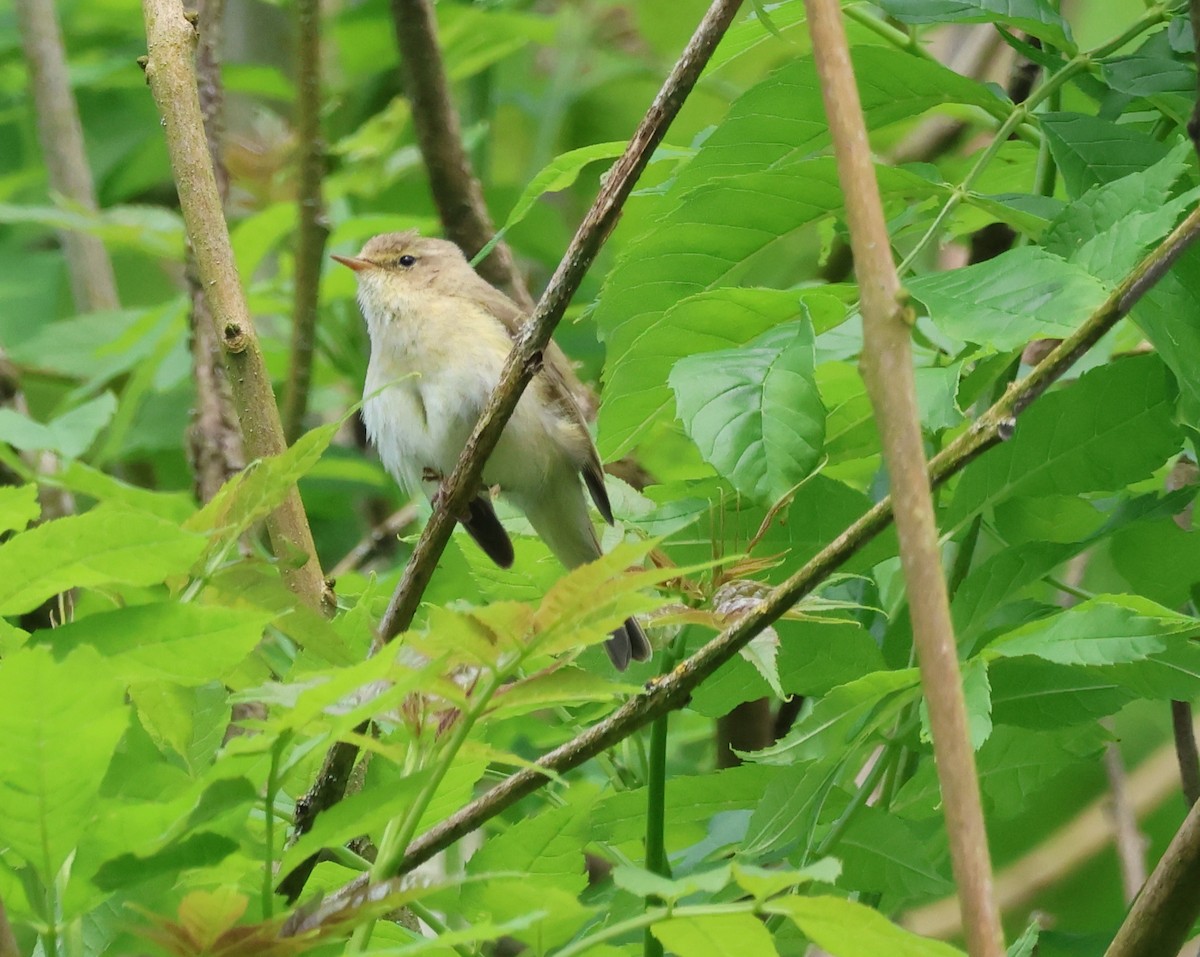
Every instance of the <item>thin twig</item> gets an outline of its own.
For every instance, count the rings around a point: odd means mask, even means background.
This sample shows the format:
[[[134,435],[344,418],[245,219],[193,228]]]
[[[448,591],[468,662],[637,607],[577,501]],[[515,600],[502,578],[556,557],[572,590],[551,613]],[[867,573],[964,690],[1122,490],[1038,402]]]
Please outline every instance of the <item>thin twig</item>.
[[[1193,717],[1193,710],[1190,702],[1180,701],[1171,701],[1173,734],[1181,784],[1184,797],[1189,806],[1194,805],[1200,800],[1200,754],[1198,754]]]
[[[1147,875],[1145,856],[1146,841],[1138,826],[1137,817],[1129,799],[1128,776],[1119,747],[1116,742],[1111,741],[1105,744],[1103,759],[1109,789],[1108,812],[1112,823],[1114,842],[1121,874],[1123,896],[1126,904],[1131,903],[1145,882]]]
[[[1003,931],[995,901],[986,829],[939,543],[917,401],[910,335],[911,318],[896,270],[838,0],[805,0],[815,59],[832,136],[860,289],[864,344],[860,364],[877,421],[893,497],[900,552],[924,696],[929,712],[937,774],[941,788],[953,870],[966,919],[966,941],[971,957],[1004,957]]]
[[[61,31],[54,3],[43,0],[16,0],[16,12],[29,72],[38,135],[52,190],[90,212],[97,209],[93,177],[87,160],[77,105],[71,90]],[[100,238],[82,233],[64,231],[59,235],[65,252],[76,308],[82,312],[120,308],[112,262]]]
[[[185,223],[230,380],[247,454],[255,459],[282,453],[286,447],[272,389],[238,276],[203,126],[192,62],[196,37],[195,29],[184,13],[180,0],[142,0],[149,51],[143,68],[164,122],[167,146]],[[298,492],[294,489],[265,522],[286,583],[313,608],[329,607],[313,541]]]
[[[892,522],[892,499],[887,496],[864,514],[782,584],[766,594],[761,605],[697,651],[666,676],[656,680],[606,718],[508,778],[413,841],[398,871],[405,874],[564,772],[578,767],[667,711],[685,705],[694,689],[757,635],[818,586]],[[955,475],[985,451],[1013,434],[1017,415],[1056,382],[1083,354],[1134,307],[1200,234],[1200,211],[1198,207],[1128,274],[1106,301],[1076,330],[1023,379],[1013,384],[971,427],[930,462],[929,476],[935,486]],[[332,894],[323,908],[289,923],[286,933],[296,934],[399,888],[399,880],[368,888],[361,878]]]
[[[455,524],[455,520],[478,485],[486,457],[495,446],[525,387],[541,365],[541,354],[597,252],[617,222],[621,208],[739,8],[742,0],[714,0],[635,132],[624,154],[612,167],[601,190],[583,220],[530,320],[524,327],[502,371],[500,379],[452,475],[442,485],[441,507],[435,510],[409,560],[399,586],[379,626],[379,643],[386,643],[408,627]],[[339,741],[327,754],[316,783],[297,804],[296,831],[310,830],[316,814],[340,800],[357,752],[356,745]],[[281,881],[280,891],[294,897],[299,894],[315,861],[311,860]]]
[[[430,0],[392,0],[391,6],[405,86],[411,105],[413,122],[433,194],[447,238],[458,244],[470,259],[492,239],[495,229],[484,200],[481,184],[475,176],[462,141],[460,121],[452,101],[436,29],[436,21]],[[528,312],[534,303],[506,243],[500,241],[477,268],[484,277],[503,290]]]
[[[321,89],[320,56],[320,0],[297,0],[297,56],[296,133],[298,144],[298,178],[297,189],[298,221],[295,255],[291,353],[282,419],[287,442],[293,442],[301,435],[310,393],[320,277],[328,229],[325,219],[322,195],[325,153],[320,121]]]
[[[328,577],[335,581],[344,575],[362,568],[365,564],[382,551],[402,532],[416,521],[418,510],[414,504],[408,503],[389,515],[380,523],[372,528],[330,571]]]

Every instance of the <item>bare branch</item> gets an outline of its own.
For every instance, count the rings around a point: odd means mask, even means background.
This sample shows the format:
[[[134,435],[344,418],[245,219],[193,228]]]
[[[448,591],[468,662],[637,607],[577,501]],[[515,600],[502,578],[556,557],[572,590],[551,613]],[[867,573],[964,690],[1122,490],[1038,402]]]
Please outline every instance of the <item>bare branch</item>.
[[[229,375],[247,454],[256,459],[282,453],[286,447],[270,381],[240,284],[204,132],[192,60],[196,35],[178,0],[142,0],[149,54],[145,64],[146,76],[165,123],[167,145],[187,231]],[[312,537],[298,492],[294,489],[266,523],[275,553],[280,559],[284,580],[313,608],[324,608],[324,587]]]
[[[945,578],[943,572],[917,400],[909,329],[912,318],[897,276],[838,0],[805,0],[816,65],[833,140],[859,283],[865,342],[860,364],[877,421],[893,495],[902,563],[925,700],[928,705],[937,772],[942,792],[953,870],[966,919],[966,940],[971,957],[1004,957],[1003,931],[995,901],[985,824]]]
[[[325,150],[320,121],[321,85],[320,62],[320,0],[297,0],[297,76],[296,133],[298,144],[298,226],[296,239],[291,354],[282,420],[286,439],[290,443],[301,435],[310,392],[320,276],[328,230],[325,219],[322,195]]]
[[[1200,803],[1195,803],[1150,876],[1107,951],[1104,957],[1150,957],[1154,955],[1172,955],[1178,953],[1200,912],[1200,895],[1196,892],[1200,883]]]
[[[1171,706],[1173,733],[1179,769],[1179,774],[1184,797],[1189,806],[1200,802],[1200,755],[1198,755],[1193,716],[1193,710],[1190,702],[1172,701]]]
[[[38,135],[52,190],[90,211],[97,208],[94,185],[85,150],[77,105],[71,91],[61,32],[54,3],[43,0],[16,0],[16,13],[29,69]],[[95,236],[65,231],[59,234],[66,256],[76,308],[83,312],[119,308],[119,302],[111,260],[101,240]]]
[[[462,141],[459,118],[453,104],[436,31],[436,21],[430,0],[393,0],[391,5],[405,86],[411,104],[413,121],[432,191],[446,234],[471,258],[492,239],[495,229],[484,200],[481,184],[475,176]],[[507,244],[500,242],[478,266],[479,272],[529,312],[534,304]]]

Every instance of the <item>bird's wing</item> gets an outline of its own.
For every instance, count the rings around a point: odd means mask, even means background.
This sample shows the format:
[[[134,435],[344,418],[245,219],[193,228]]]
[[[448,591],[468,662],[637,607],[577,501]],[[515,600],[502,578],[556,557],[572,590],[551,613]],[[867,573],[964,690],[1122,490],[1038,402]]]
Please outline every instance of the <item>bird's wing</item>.
[[[582,392],[582,386],[572,370],[569,360],[559,346],[551,340],[544,351],[543,360],[542,383],[550,399],[568,421],[578,427],[571,432],[579,437],[569,450],[576,460],[586,486],[597,509],[608,524],[613,524],[613,514],[604,479],[604,473],[597,449],[591,438],[586,419],[575,396],[577,390]],[[513,300],[477,275],[477,281],[465,293],[470,300],[477,302],[502,323],[514,341],[528,316]]]

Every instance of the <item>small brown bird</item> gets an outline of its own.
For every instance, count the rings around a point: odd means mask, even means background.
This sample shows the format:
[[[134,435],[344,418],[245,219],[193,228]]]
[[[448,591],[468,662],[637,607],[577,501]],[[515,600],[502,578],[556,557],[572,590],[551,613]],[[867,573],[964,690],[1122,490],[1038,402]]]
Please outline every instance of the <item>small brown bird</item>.
[[[388,473],[410,490],[421,489],[432,502],[455,465],[488,400],[525,316],[517,305],[475,273],[456,244],[410,231],[378,235],[367,242],[357,257],[332,257],[357,272],[359,305],[366,320],[371,341],[371,354],[365,383],[363,419]],[[597,559],[601,553],[580,483],[580,475],[600,513],[610,525],[613,518],[599,457],[568,383],[574,379],[564,354],[553,342],[545,350],[544,365],[525,392],[484,468],[483,483],[496,486],[525,513],[533,528],[567,569]],[[511,566],[514,554],[509,537],[496,516],[487,489],[482,489],[459,520],[482,549],[501,567]],[[605,646],[615,666],[623,671],[631,660],[648,660],[652,650],[640,625],[632,617],[612,633]]]

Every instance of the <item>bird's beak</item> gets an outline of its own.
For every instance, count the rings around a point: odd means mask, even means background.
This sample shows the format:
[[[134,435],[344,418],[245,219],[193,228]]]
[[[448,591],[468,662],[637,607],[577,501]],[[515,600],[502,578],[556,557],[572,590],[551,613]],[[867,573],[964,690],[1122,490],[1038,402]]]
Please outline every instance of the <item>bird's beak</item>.
[[[373,264],[368,260],[357,257],[346,257],[338,255],[331,255],[332,259],[346,266],[355,272],[359,272],[370,268]]]

